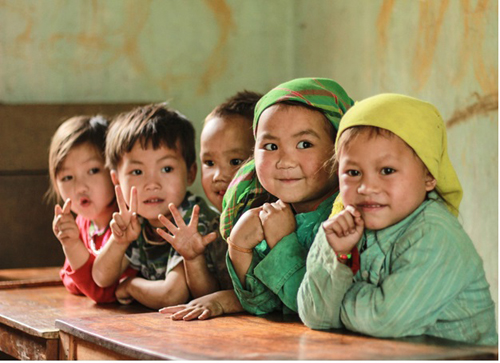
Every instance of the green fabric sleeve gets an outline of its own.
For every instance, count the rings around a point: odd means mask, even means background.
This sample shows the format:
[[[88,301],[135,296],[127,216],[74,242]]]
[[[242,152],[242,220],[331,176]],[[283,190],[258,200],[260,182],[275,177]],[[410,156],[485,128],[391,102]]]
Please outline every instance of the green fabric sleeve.
[[[305,265],[308,251],[298,243],[297,234],[294,232],[280,240],[264,259],[255,267],[254,272],[256,278],[271,290],[274,294],[278,295],[280,299],[288,308],[294,312],[298,312],[297,303],[297,294],[299,286],[305,274]]]
[[[254,268],[260,261],[260,259],[255,251],[253,254],[253,259],[245,278],[246,282],[244,288],[242,285],[235,271],[228,253],[226,256],[226,260],[228,271],[234,286],[234,290],[240,302],[245,310],[256,315],[266,314],[276,310],[281,310],[282,304],[278,296],[270,290],[254,276]]]
[[[310,250],[307,260],[307,271],[298,292],[298,309],[300,317],[307,326],[314,329],[318,329],[341,328],[343,325],[340,319],[340,311],[343,299],[353,280],[353,274],[349,267],[338,262],[333,250],[328,243],[323,228],[320,227]]]

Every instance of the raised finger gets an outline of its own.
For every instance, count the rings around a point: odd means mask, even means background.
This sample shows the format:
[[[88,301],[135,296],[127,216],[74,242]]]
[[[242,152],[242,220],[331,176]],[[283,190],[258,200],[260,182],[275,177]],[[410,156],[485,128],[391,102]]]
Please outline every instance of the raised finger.
[[[62,209],[60,205],[58,204],[56,204],[54,210],[54,214],[57,216],[61,214],[62,214]]]
[[[179,212],[175,205],[173,203],[169,203],[169,205],[168,206],[172,216],[178,228],[183,227],[186,225]]]
[[[65,214],[69,214],[71,210],[71,200],[70,198],[66,199],[66,200],[62,209],[62,213]]]
[[[134,186],[132,186],[131,190],[130,201],[129,205],[130,207],[129,211],[132,213],[137,213],[138,200],[137,193],[137,188]]]
[[[115,189],[116,198],[120,213],[122,213],[126,211],[127,209],[127,207],[122,190],[120,186],[121,185],[117,185],[116,184]]]
[[[176,232],[178,228],[167,218],[163,215],[161,213],[158,217],[158,219],[171,233],[175,233]]]
[[[193,212],[191,216],[191,220],[190,221],[189,226],[196,226],[198,225],[200,208],[198,205],[195,205],[193,209]]]

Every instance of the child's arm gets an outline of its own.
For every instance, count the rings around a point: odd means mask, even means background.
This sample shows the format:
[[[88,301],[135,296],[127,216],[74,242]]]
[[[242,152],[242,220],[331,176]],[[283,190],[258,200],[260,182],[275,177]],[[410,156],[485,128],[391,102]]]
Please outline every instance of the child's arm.
[[[205,236],[201,236],[198,230],[199,213],[200,209],[198,205],[194,207],[190,223],[186,225],[175,205],[170,203],[169,208],[176,224],[175,225],[163,215],[158,216],[159,220],[170,232],[170,234],[158,228],[157,233],[169,243],[183,257],[187,283],[193,297],[198,297],[206,295],[216,291],[219,289],[218,281],[208,269],[204,253],[207,245],[215,240],[217,235],[213,232]]]
[[[157,281],[153,281],[138,277],[126,279],[121,283],[116,291],[116,296],[119,301],[126,301],[132,299],[139,301],[142,304],[152,309],[159,309],[165,306],[176,305],[185,303],[189,298],[189,290],[186,281],[183,263],[180,263],[167,274],[165,280]]]
[[[234,227],[228,239],[228,255],[237,276],[241,285],[245,286],[246,278],[246,274],[252,264],[253,256],[253,248],[261,242],[264,238],[264,232],[259,218],[259,214],[262,208],[255,208],[247,211],[243,214]]]
[[[336,252],[340,254],[349,254],[359,240],[363,232],[363,223],[359,218],[359,212],[348,206],[344,211],[324,222],[317,234],[307,257],[307,270],[298,291],[297,300],[299,315],[304,323],[311,328],[318,329],[340,328],[344,326],[340,319],[340,309],[346,293],[352,284],[353,278],[352,270],[347,266],[345,260],[337,258]]]
[[[119,213],[114,213],[110,226],[112,231],[112,235],[97,257],[92,270],[92,276],[97,285],[103,287],[107,287],[117,282],[128,265],[128,260],[124,255],[130,243],[137,239],[141,230],[141,226],[137,218],[137,191],[135,187],[132,187],[130,199],[130,209],[126,204],[120,187],[118,184],[115,188],[116,196],[119,209]]]
[[[73,216],[71,213],[71,201],[68,197],[62,209],[59,205],[55,205],[53,225],[53,232],[60,242],[67,260],[72,270],[76,270],[83,266],[87,261],[90,255],[89,252],[80,238],[80,232]]]
[[[244,310],[234,291],[235,290],[225,290],[223,291],[218,291],[191,301],[187,304],[172,306],[160,309],[160,313],[165,314],[171,314],[171,320],[184,320],[186,321],[195,319],[204,320],[226,314],[236,313],[244,311]]]

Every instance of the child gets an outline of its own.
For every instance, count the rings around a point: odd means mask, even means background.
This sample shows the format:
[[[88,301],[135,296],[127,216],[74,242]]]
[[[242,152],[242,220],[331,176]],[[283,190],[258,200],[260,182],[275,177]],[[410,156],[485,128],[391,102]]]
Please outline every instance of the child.
[[[49,152],[49,169],[51,185],[47,195],[53,198],[65,201],[64,206],[56,205],[53,226],[54,233],[60,242],[66,257],[64,265],[60,272],[61,278],[68,291],[74,294],[84,294],[99,304],[116,301],[115,292],[118,282],[106,288],[102,288],[96,285],[92,278],[91,272],[94,261],[101,248],[109,238],[111,233],[108,227],[113,213],[116,209],[113,187],[109,174],[104,164],[104,154],[105,134],[109,123],[101,116],[90,117],[86,116],[76,116],[65,121],[57,130],[52,139]],[[71,212],[77,214],[76,221]],[[131,269],[127,275],[133,274]]]
[[[468,343],[497,344],[494,307],[481,261],[471,241],[456,218],[462,195],[462,189],[448,156],[445,125],[436,108],[430,104],[410,97],[393,94],[384,94],[369,98],[356,105],[343,117],[337,137],[336,158],[339,165],[340,195],[346,208],[325,222],[319,232],[307,259],[307,272],[299,291],[298,299],[300,316],[306,325],[315,329],[344,328],[376,337],[398,337],[424,334]],[[360,271],[354,276],[349,267],[349,253],[357,245],[360,252]]]
[[[336,131],[341,117],[353,102],[343,89],[334,81],[327,79],[304,78],[290,81],[280,85],[269,92],[256,105],[253,128],[255,139],[254,160],[250,161],[239,170],[224,198],[224,210],[221,217],[221,233],[229,244],[227,263],[237,296],[246,311],[256,314],[264,314],[276,310],[287,312],[297,312],[297,290],[305,272],[306,257],[320,223],[326,219],[337,192],[337,177],[331,173],[329,162],[332,155]]]
[[[112,236],[94,264],[93,275],[97,285],[106,286],[114,283],[125,268],[129,265],[140,272],[140,277],[128,279],[121,283],[116,292],[119,301],[126,303],[134,299],[153,309],[187,302],[191,289],[195,290],[206,283],[208,277],[200,270],[185,270],[182,258],[156,231],[174,217],[177,222],[192,219],[190,225],[204,235],[202,243],[207,244],[213,240],[217,234],[211,233],[217,226],[218,217],[201,198],[191,194],[187,189],[195,180],[197,168],[195,158],[194,129],[190,121],[179,113],[160,104],[140,107],[118,116],[108,130],[106,148],[106,164],[110,168],[118,202],[119,212],[114,214],[111,224]],[[175,215],[171,213],[175,206]]]
[[[200,140],[201,144],[200,157],[202,164],[202,184],[205,194],[210,202],[216,207],[219,213],[222,209],[222,199],[234,175],[244,162],[251,157],[253,150],[253,144],[252,123],[255,106],[262,95],[254,92],[244,91],[236,94],[218,106],[206,117]],[[226,268],[225,256],[227,252],[227,244],[219,237],[217,240],[208,245],[206,249],[211,249],[219,243],[225,247],[215,249],[220,252],[213,259],[224,266],[224,275],[218,276],[221,287],[226,290],[216,292],[191,301],[189,304],[169,307],[160,310],[161,313],[172,313],[171,319],[178,320],[206,319],[227,313],[239,312],[243,310],[232,288],[232,284]]]

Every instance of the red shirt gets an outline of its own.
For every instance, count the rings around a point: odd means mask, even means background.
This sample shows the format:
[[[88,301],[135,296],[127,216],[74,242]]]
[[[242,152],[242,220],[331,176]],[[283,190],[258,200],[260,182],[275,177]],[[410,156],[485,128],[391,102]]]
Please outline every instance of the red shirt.
[[[99,251],[109,239],[111,235],[110,227],[101,235],[94,234],[94,244],[89,237],[89,233],[91,221],[77,215],[76,222],[80,232],[80,239],[88,250],[90,255],[85,264],[75,271],[71,267],[67,259],[66,259],[63,267],[60,271],[60,276],[64,285],[70,293],[78,295],[84,295],[90,298],[97,303],[108,303],[116,301],[115,292],[119,282],[105,288],[99,287],[94,281],[92,277],[92,270],[93,264],[97,255],[95,251]],[[131,268],[128,268],[120,278],[135,276],[137,271]]]

